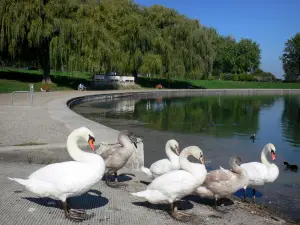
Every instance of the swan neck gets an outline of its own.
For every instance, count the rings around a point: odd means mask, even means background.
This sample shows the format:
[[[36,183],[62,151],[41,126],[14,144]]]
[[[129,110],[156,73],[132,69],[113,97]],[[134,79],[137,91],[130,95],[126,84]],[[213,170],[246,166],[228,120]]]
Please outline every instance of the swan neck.
[[[77,144],[77,141],[80,139],[81,135],[77,133],[71,133],[68,138],[67,141],[67,149],[69,154],[75,161],[89,163],[95,163],[99,164],[99,161],[104,160],[99,156],[98,158],[98,155],[91,153],[85,152],[80,149]]]
[[[134,148],[132,142],[131,144],[131,140],[127,137],[129,136],[124,135],[120,135],[118,139],[120,144],[123,147],[118,151],[122,151],[124,155],[129,156],[134,152]]]
[[[167,143],[165,149],[167,157],[168,157],[171,162],[171,163],[175,163],[177,162],[178,164],[178,158],[179,156],[173,152],[171,148],[169,143]]]
[[[246,170],[245,170],[240,166],[237,164],[235,163],[237,162],[232,162],[231,165],[232,171],[237,174],[244,175],[247,173]]]
[[[179,157],[179,162],[182,169],[192,174],[197,180],[202,182],[203,178],[206,176],[207,172],[205,166],[205,165],[197,163],[192,163],[186,158],[190,155],[193,155],[189,152],[183,152],[185,153],[181,153],[181,154]]]
[[[261,156],[261,161],[264,165],[269,166],[272,164],[268,161],[266,154],[267,154],[266,151],[267,151],[265,147],[262,151]]]
[[[122,134],[118,136],[118,140],[120,144],[124,147],[131,147],[132,145],[132,144],[129,138],[125,135]]]

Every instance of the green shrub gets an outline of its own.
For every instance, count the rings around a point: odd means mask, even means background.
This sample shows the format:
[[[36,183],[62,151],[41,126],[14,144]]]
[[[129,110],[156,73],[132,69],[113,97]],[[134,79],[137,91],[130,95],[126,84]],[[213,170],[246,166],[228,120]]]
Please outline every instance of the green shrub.
[[[223,80],[233,80],[233,74],[227,73],[223,74],[221,76],[222,81]]]
[[[235,74],[233,76],[233,81],[239,81],[240,79],[239,75]]]
[[[185,89],[193,88],[194,89],[205,89],[205,87],[194,85],[190,82],[189,81],[177,80],[169,80],[161,78],[155,78],[139,77],[138,80],[138,84],[143,87],[155,88],[156,85],[161,84],[163,87],[164,88]]]

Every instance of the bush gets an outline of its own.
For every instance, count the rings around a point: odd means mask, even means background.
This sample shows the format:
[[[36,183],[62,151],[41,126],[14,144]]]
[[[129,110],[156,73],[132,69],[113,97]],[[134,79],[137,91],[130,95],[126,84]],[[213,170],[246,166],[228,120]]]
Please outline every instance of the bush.
[[[163,88],[184,89],[205,89],[205,87],[194,85],[189,82],[190,81],[173,80],[169,80],[161,78],[155,78],[139,77],[137,81],[140,86],[145,87],[154,88],[157,86],[155,85],[161,84]]]
[[[246,74],[240,74],[239,77],[239,81],[253,81],[254,80],[252,75]]]
[[[220,79],[225,80],[233,80],[233,74],[227,73],[223,74],[222,73]]]
[[[269,82],[276,81],[276,78],[274,74],[273,76],[273,74],[269,72],[265,72],[259,69],[257,70],[253,73],[252,72],[252,76],[260,82]]]
[[[239,81],[239,76],[236,74],[234,74],[233,77],[233,81]]]

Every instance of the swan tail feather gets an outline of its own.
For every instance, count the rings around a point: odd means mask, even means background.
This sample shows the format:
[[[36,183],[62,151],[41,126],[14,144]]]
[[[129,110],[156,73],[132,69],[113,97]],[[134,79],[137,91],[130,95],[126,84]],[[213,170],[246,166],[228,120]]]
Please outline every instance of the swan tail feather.
[[[147,168],[143,166],[139,169],[141,169],[141,171],[145,173],[145,175],[146,173],[149,178],[153,178],[153,175],[149,168]]]
[[[7,178],[13,181],[15,181],[25,186],[29,185],[28,184],[28,180],[16,178],[11,178],[9,177]]]
[[[145,198],[149,196],[149,191],[147,190],[138,192],[134,193],[131,193],[131,195],[139,197]]]

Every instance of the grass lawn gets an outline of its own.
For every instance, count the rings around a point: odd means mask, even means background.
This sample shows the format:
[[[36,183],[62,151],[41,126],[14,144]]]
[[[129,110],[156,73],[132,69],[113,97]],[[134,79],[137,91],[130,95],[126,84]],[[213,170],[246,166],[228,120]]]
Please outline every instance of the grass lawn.
[[[272,83],[262,82],[248,82],[234,81],[214,80],[191,80],[190,82],[194,85],[199,86],[203,86],[208,89],[300,89],[300,83],[288,83],[276,82]]]
[[[40,82],[36,83],[34,82],[25,82],[21,81],[13,80],[0,79],[0,93],[10,93],[16,91],[29,91],[29,84],[34,84],[34,88],[36,92],[40,92],[40,89],[43,85],[45,85]],[[56,84],[52,83],[54,84],[51,84],[51,88],[55,91],[70,90],[72,90],[72,88],[65,86],[60,86]]]
[[[162,82],[164,83],[163,87],[182,88],[186,88],[192,84],[195,88],[202,87],[209,89],[259,89],[263,88],[278,89],[300,89],[300,83],[288,83],[276,82],[272,83],[262,82],[247,82],[235,81],[213,80],[198,80],[182,81],[176,80],[170,82],[164,79],[154,78],[152,79],[144,78],[140,80],[140,85],[145,88],[154,88],[158,84]],[[2,67],[0,70],[0,93],[10,93],[14,91],[24,90],[25,91],[29,90],[29,84],[32,83],[35,85],[35,91],[40,91],[40,88],[45,85],[41,83],[42,79],[42,71],[38,70],[29,70],[12,68]],[[89,73],[75,72],[59,72],[51,71],[51,78],[53,83],[49,86],[55,91],[72,90],[76,89],[79,83],[88,84],[91,80],[91,76]]]
[[[58,77],[63,77],[78,78],[82,79],[91,80],[91,75],[88,73],[80,72],[74,71],[76,72],[67,72],[55,71],[51,71],[51,76]],[[13,72],[29,74],[34,74],[42,76],[43,72],[40,70],[28,70],[15,68],[5,67],[0,67],[0,72],[4,72],[13,73]]]
[[[46,84],[41,84],[43,71],[37,70],[31,70],[19,69],[15,68],[1,67],[0,70],[0,93],[10,93],[14,91],[29,91],[29,84],[34,84],[35,90],[39,92],[41,87],[42,87]],[[53,83],[50,85],[48,85],[53,91],[72,90],[76,89],[79,83],[87,84],[91,79],[90,73],[72,72],[59,72],[51,71],[51,78]]]

